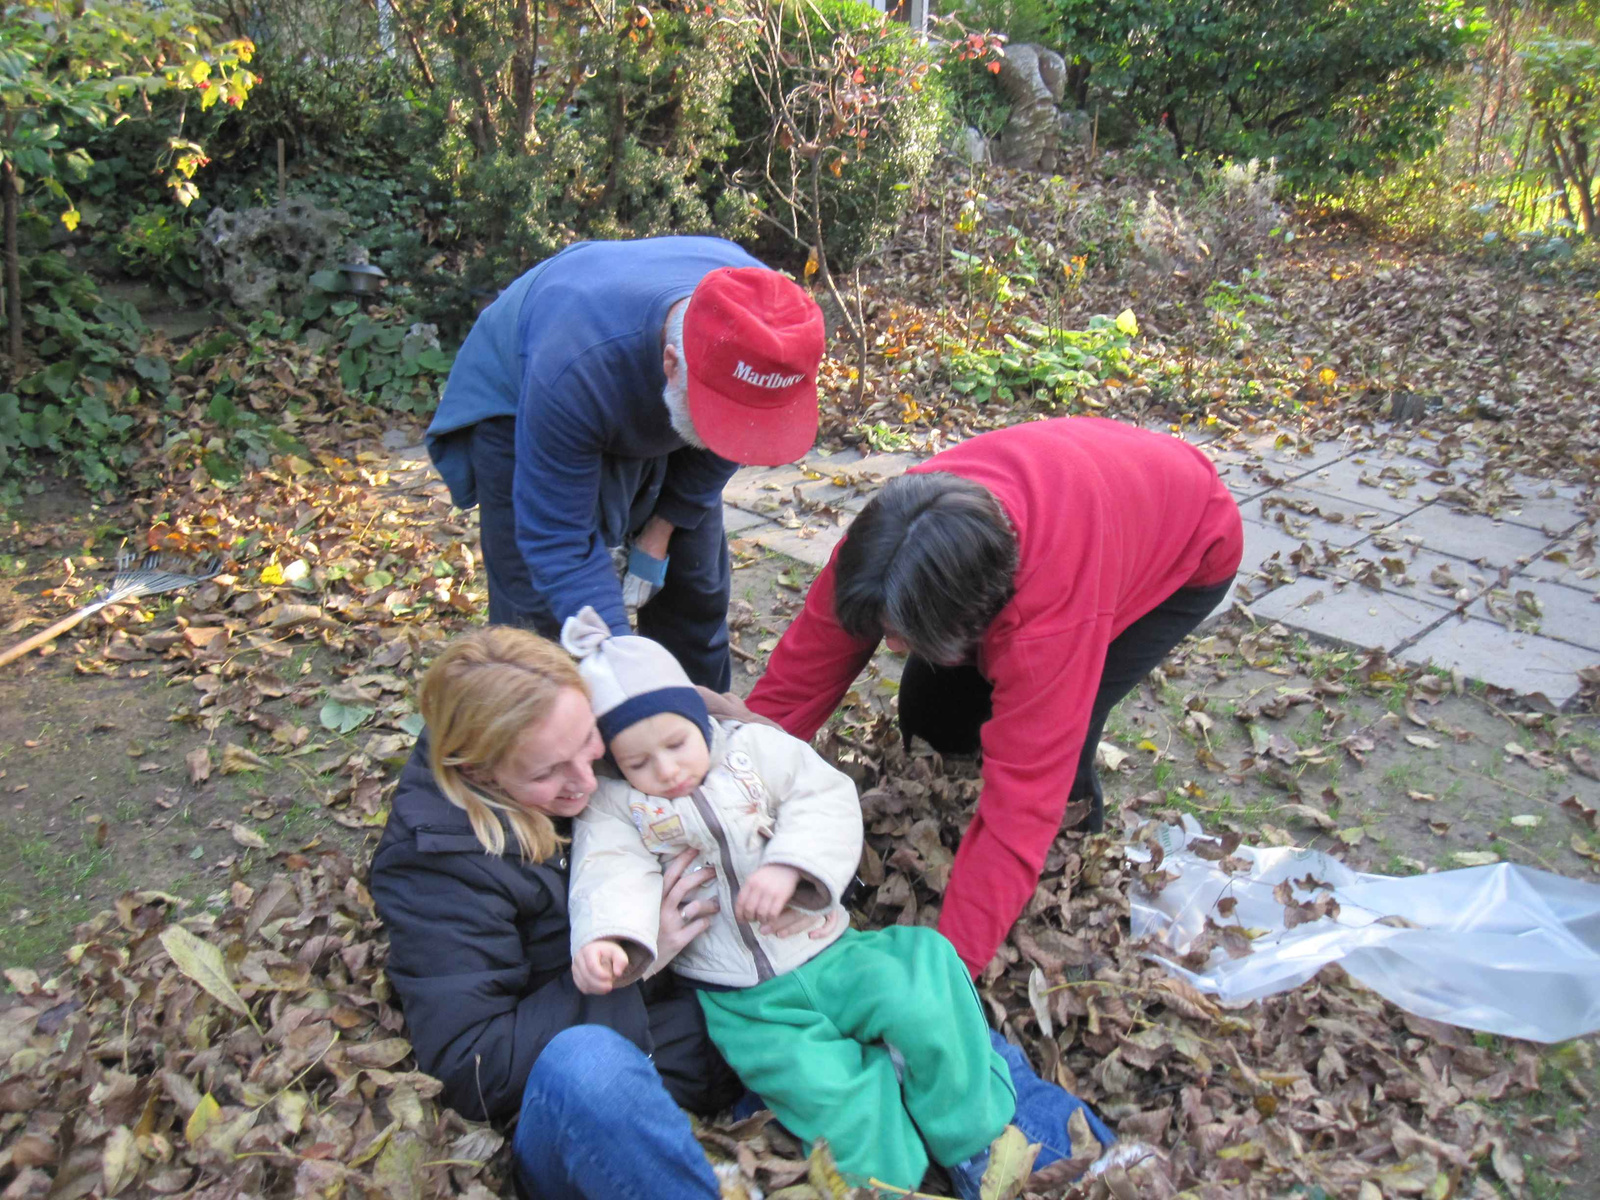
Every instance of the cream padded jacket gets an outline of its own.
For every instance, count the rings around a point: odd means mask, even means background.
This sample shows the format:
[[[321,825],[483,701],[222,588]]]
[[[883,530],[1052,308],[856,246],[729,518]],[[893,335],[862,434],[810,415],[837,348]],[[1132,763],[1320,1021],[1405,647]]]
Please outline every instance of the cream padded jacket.
[[[720,909],[709,927],[670,963],[685,978],[732,987],[750,986],[798,967],[833,942],[849,923],[843,920],[830,938],[814,939],[806,932],[778,939],[734,918],[739,885],[760,865],[777,864],[794,867],[804,874],[791,905],[821,914],[836,906],[857,869],[863,845],[863,824],[855,785],[798,739],[767,725],[713,722],[712,765],[700,789],[672,801],[648,796],[619,779],[604,779],[574,826],[569,904],[573,954],[593,939],[615,938],[630,950],[631,968],[619,987],[647,973],[656,956],[663,868],[690,846],[700,852],[698,866],[712,866]]]

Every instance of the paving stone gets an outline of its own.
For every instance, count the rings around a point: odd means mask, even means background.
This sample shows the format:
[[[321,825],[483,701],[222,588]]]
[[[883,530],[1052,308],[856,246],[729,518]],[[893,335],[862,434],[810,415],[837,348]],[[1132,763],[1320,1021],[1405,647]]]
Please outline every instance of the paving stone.
[[[1293,574],[1297,569],[1290,556],[1301,550],[1303,543],[1276,525],[1265,525],[1257,521],[1244,520],[1244,549],[1238,579],[1246,584],[1253,595],[1259,597],[1271,584],[1258,576],[1274,554],[1287,571]]]
[[[799,485],[806,499],[829,504],[853,513],[859,512],[883,484],[900,475],[921,460],[918,456],[906,454],[877,454],[864,457],[852,453],[854,457],[841,462],[842,454],[823,460],[808,460],[806,465],[825,477],[804,482]],[[848,481],[842,486],[833,481],[841,477]]]
[[[1419,460],[1410,460],[1403,466],[1374,455],[1359,453],[1336,461],[1296,479],[1294,487],[1346,501],[1364,508],[1374,508],[1403,515],[1414,511],[1435,500],[1440,485],[1429,481]]]
[[[1387,526],[1399,518],[1399,514],[1380,510],[1371,505],[1361,505],[1294,487],[1278,489],[1240,505],[1241,512],[1247,519],[1287,529],[1290,534],[1316,543],[1324,541],[1333,546],[1349,546],[1361,541],[1376,529]]]
[[[1382,530],[1382,536],[1400,543],[1416,537],[1425,548],[1493,567],[1521,567],[1520,560],[1536,557],[1552,539],[1540,532],[1516,525],[1496,521],[1487,517],[1461,513],[1437,503],[1408,515]]]
[[[1526,627],[1544,637],[1573,644],[1600,653],[1600,607],[1592,584],[1587,590],[1517,576],[1503,589],[1496,589],[1487,596],[1477,599],[1468,609],[1469,616],[1501,623],[1490,609],[1490,600],[1503,611],[1515,614],[1514,624]],[[1516,597],[1518,591],[1532,592],[1542,611],[1536,616],[1521,608]]]
[[[792,487],[809,479],[806,469],[797,463],[774,467],[745,467],[736,472],[725,487],[723,493],[723,502],[765,516],[779,501],[788,502],[792,499]]]
[[[1241,502],[1263,495],[1274,487],[1273,483],[1256,478],[1255,471],[1259,464],[1243,451],[1214,442],[1200,446],[1201,450],[1211,459],[1220,477],[1237,500]]]
[[[1524,694],[1541,693],[1559,708],[1577,694],[1580,685],[1575,672],[1600,662],[1600,653],[1537,635],[1510,631],[1498,624],[1484,620],[1447,618],[1446,622],[1400,653],[1402,661],[1459,670],[1468,678]]]
[[[1506,522],[1544,531],[1554,536],[1564,535],[1578,524],[1583,516],[1579,503],[1580,491],[1577,487],[1519,475],[1507,481],[1519,495],[1498,507],[1496,515]]]
[[[1290,628],[1364,648],[1381,647],[1389,651],[1422,634],[1446,616],[1439,608],[1397,595],[1375,592],[1353,584],[1340,589],[1331,581],[1305,577],[1276,590],[1250,607],[1257,620],[1277,621]]]
[[[723,510],[724,528],[727,535],[737,535],[746,530],[767,523],[765,518],[725,503]]]
[[[1385,591],[1441,608],[1451,609],[1494,580],[1497,573],[1463,559],[1406,543],[1379,531],[1366,541],[1354,546],[1332,573],[1342,579],[1354,581],[1363,562],[1371,562],[1380,573]],[[1461,586],[1452,588],[1434,582],[1434,571],[1443,568]],[[1400,560],[1404,567],[1404,576],[1394,576],[1383,566],[1386,560]]]
[[[1276,433],[1267,432],[1246,441],[1244,448],[1266,468],[1286,481],[1292,481],[1350,455],[1354,447],[1344,440],[1307,442],[1288,432]]]
[[[782,554],[818,568],[826,564],[834,549],[846,531],[845,527],[812,525],[806,527],[807,535],[803,536],[801,531],[782,528],[769,522],[745,532],[742,536],[772,552]]]

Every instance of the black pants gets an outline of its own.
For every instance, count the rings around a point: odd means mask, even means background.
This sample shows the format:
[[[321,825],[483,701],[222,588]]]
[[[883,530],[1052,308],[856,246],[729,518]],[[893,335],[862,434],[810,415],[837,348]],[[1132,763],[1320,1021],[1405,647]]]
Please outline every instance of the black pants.
[[[674,654],[693,682],[724,692],[730,688],[731,668],[727,622],[732,570],[719,506],[694,529],[678,528],[668,543],[669,569],[664,587],[637,613],[637,633],[658,641]],[[560,622],[535,586],[517,540],[513,496],[515,418],[504,417],[482,420],[467,431],[478,497],[482,559],[489,584],[489,622],[529,628],[553,640],[559,640]],[[624,509],[634,500],[632,496],[620,499]]]
[[[1116,637],[1108,646],[1085,739],[1067,803],[1089,800],[1092,806],[1081,826],[1088,832],[1100,832],[1104,821],[1104,798],[1095,767],[1096,751],[1111,709],[1128,693],[1225,598],[1229,582],[1209,587],[1178,590]],[[899,694],[899,719],[903,737],[920,736],[941,754],[975,753],[980,747],[980,728],[992,715],[992,686],[974,666],[940,667],[914,655],[906,662]]]

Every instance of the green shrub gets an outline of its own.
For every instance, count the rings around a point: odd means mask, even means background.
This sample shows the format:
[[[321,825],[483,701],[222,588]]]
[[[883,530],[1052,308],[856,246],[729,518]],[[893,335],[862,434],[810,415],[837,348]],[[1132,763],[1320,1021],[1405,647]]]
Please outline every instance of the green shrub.
[[[197,290],[201,287],[200,267],[196,251],[196,234],[193,225],[176,210],[169,207],[143,208],[130,216],[112,242],[112,249],[121,268],[128,275]]]
[[[800,83],[810,55],[830,55],[837,29],[881,29],[856,61],[864,87],[883,86],[877,81],[919,75],[917,86],[898,92],[898,99],[886,109],[882,125],[871,131],[855,152],[831,161],[819,180],[826,249],[833,268],[847,269],[883,244],[909,211],[951,126],[949,97],[935,66],[936,54],[925,41],[866,4],[850,0],[812,0],[784,10],[784,40],[795,65],[782,69],[778,78],[761,81],[770,94],[789,95]],[[793,213],[781,191],[766,178],[770,154],[771,175],[782,182],[791,178],[793,151],[773,138],[773,122],[756,79],[746,76],[734,86],[730,107],[735,145],[729,164],[747,180],[778,224],[794,228]]]
[[[1133,0],[1109,6],[1097,0],[1054,0],[1061,12],[1064,44],[1079,61],[1092,69],[1091,81],[1104,101],[1123,108],[1140,123],[1169,130],[1179,152],[1246,160],[1275,158],[1286,183],[1299,194],[1336,191],[1348,178],[1376,176],[1395,164],[1417,157],[1435,145],[1453,98],[1446,73],[1465,63],[1467,49],[1483,34],[1477,12],[1458,0],[1353,0],[1332,6],[1320,0],[1268,0],[1252,5],[1223,5],[1214,0]]]
[[[136,457],[133,444],[141,381],[164,381],[171,376],[167,362],[140,353],[146,329],[132,305],[101,300],[91,283],[71,261],[52,251],[28,255],[22,262],[22,297],[27,311],[33,354],[46,365],[19,380],[12,391],[0,395],[0,496],[15,495],[15,478],[37,477],[38,455],[55,455],[61,474],[75,473],[93,490],[113,485]]]

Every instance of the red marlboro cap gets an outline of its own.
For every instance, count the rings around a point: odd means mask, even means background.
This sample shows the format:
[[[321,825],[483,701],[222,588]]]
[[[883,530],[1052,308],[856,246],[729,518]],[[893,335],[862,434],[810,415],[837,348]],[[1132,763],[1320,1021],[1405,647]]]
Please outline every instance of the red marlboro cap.
[[[703,278],[690,298],[683,325],[684,354],[688,372],[688,405],[694,428],[711,451],[740,464],[774,465],[796,461],[814,445],[818,424],[817,373],[824,347],[824,320],[818,305],[797,284],[778,272],[764,268],[720,268]]]

